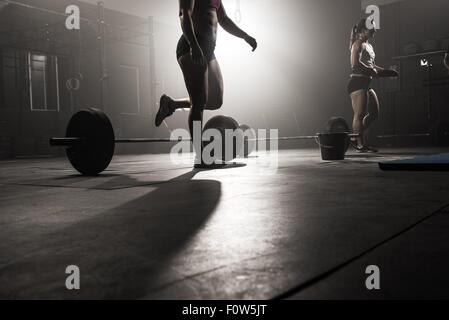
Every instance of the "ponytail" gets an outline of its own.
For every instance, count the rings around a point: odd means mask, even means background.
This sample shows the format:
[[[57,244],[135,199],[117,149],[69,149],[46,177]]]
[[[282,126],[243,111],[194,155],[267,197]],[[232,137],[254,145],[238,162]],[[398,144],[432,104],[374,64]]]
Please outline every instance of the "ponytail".
[[[358,30],[357,26],[355,26],[351,29],[350,38],[350,45],[349,47],[351,51],[352,49],[352,47],[357,38],[358,32]]]
[[[351,30],[350,41],[350,50],[351,50],[354,43],[357,39],[358,35],[365,30],[367,30],[366,24],[367,18],[362,18],[358,23],[358,24],[354,26]]]

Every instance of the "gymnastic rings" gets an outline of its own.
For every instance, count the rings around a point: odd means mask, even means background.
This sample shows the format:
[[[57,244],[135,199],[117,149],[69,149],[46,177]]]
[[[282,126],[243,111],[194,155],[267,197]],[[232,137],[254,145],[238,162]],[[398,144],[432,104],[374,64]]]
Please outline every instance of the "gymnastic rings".
[[[70,91],[77,91],[80,89],[81,85],[81,83],[84,79],[83,75],[82,73],[78,73],[78,75],[74,77],[67,79],[66,84],[66,88]]]

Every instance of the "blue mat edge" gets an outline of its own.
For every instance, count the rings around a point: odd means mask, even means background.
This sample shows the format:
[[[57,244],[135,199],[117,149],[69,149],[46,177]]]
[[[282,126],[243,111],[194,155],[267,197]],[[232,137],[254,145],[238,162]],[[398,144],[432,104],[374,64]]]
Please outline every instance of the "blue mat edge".
[[[391,161],[383,162],[379,162],[379,168],[384,171],[449,171],[449,153],[442,153],[444,154],[439,154],[427,156],[419,156],[412,159],[395,160]]]

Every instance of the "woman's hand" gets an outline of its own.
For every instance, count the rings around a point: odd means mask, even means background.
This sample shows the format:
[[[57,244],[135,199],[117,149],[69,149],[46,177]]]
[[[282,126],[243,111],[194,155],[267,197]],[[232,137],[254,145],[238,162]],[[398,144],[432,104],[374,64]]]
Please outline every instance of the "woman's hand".
[[[381,67],[380,67],[376,65],[374,68],[375,68],[377,72],[380,72],[386,70],[385,68]]]
[[[191,56],[193,63],[198,65],[202,65],[206,64],[206,60],[204,56],[204,54],[200,46],[196,45],[191,48]]]
[[[252,50],[253,52],[257,49],[258,45],[256,39],[255,39],[252,37],[248,35],[246,35],[244,39],[252,48],[254,50]]]
[[[377,77],[380,78],[396,78],[400,76],[400,75],[396,70],[392,69],[384,69],[382,70],[377,70]]]
[[[371,73],[370,75],[374,77],[377,77],[379,73],[379,71],[375,68],[370,68],[370,73]]]

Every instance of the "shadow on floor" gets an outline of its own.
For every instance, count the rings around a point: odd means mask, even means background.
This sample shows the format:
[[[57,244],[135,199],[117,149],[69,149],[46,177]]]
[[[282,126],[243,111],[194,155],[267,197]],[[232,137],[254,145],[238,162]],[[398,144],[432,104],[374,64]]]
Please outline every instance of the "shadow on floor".
[[[177,167],[179,168],[163,169],[150,171],[126,173],[117,173],[105,172],[97,176],[84,176],[80,174],[71,174],[62,176],[38,178],[39,179],[28,179],[12,183],[9,185],[35,186],[39,187],[58,188],[88,189],[93,190],[112,190],[129,189],[139,187],[143,187],[158,186],[167,183],[171,183],[173,180],[152,180],[155,179],[161,179],[162,177],[173,176],[174,174],[167,175],[168,171],[186,172],[187,170],[191,170],[191,167]],[[225,166],[216,168],[200,170],[200,168],[195,172],[214,170],[225,170],[246,167],[245,163],[232,162]],[[135,177],[146,174],[147,176],[140,180]]]
[[[24,240],[28,243],[30,254],[2,268],[2,286],[19,295],[15,298],[69,298],[80,299],[89,298],[130,299],[141,298],[170,282],[180,280],[185,276],[178,273],[171,260],[179,251],[186,250],[191,241],[213,214],[221,199],[221,183],[213,180],[193,180],[198,171],[193,171],[177,177],[144,195],[111,210],[95,213],[100,208],[92,203],[93,217],[53,233],[41,234],[35,239]],[[66,290],[64,284],[67,276],[63,273],[68,265],[77,265],[81,271],[82,290],[75,292]],[[0,296],[12,297],[8,293],[0,291]],[[135,189],[130,189],[127,198],[132,193]],[[30,270],[34,271],[33,276],[29,275]]]

